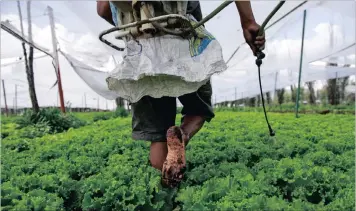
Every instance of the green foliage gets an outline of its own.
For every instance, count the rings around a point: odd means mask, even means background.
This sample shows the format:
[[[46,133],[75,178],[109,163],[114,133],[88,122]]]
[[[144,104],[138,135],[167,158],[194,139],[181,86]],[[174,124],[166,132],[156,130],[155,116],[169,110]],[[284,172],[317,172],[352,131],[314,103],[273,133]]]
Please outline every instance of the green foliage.
[[[123,107],[118,107],[114,112],[110,112],[100,113],[98,114],[93,117],[93,122],[96,122],[100,120],[108,120],[112,118],[124,118],[129,116],[129,114],[126,109],[122,108]]]
[[[114,115],[115,118],[120,117],[128,117],[129,115],[129,114],[125,108],[119,107],[115,110]]]
[[[56,108],[52,108],[48,109],[42,109],[39,113],[35,113],[31,110],[27,110],[23,115],[22,118],[19,119],[15,122],[18,124],[19,128],[22,128],[38,124],[42,125],[43,124],[48,125],[50,129],[49,130],[50,133],[57,133],[65,131],[69,129],[70,128],[77,128],[82,126],[85,125],[85,122],[79,119],[72,114],[63,114]]]
[[[354,210],[355,195],[354,136],[354,115],[302,115],[297,120],[294,115],[270,113],[271,124],[276,131],[276,137],[269,137],[262,113],[232,112],[217,112],[215,119],[206,124],[187,146],[187,171],[185,179],[179,188],[170,190],[162,188],[160,184],[160,172],[148,166],[149,143],[131,140],[131,120],[127,118],[111,118],[105,121],[96,121],[89,125],[76,129],[71,129],[63,133],[40,135],[21,137],[22,132],[14,132],[14,125],[6,125],[6,129],[10,134],[2,144],[1,186],[1,210],[173,210],[291,210]],[[37,125],[37,132],[46,125]]]
[[[326,110],[330,110],[330,113],[341,114],[354,114],[355,112],[355,105],[339,105],[335,106],[327,105],[308,105],[300,104],[299,107],[299,113],[319,113]],[[265,105],[266,107],[266,111],[268,112],[285,113],[294,113],[295,111],[295,103],[285,103],[281,105],[267,105],[267,102]],[[219,111],[228,111],[259,112],[263,112],[263,106],[257,107],[251,106],[253,107],[219,107],[214,110]]]
[[[93,121],[95,122],[101,120],[107,120],[112,118],[113,117],[113,113],[102,113],[104,114],[99,114],[95,116],[94,115]]]

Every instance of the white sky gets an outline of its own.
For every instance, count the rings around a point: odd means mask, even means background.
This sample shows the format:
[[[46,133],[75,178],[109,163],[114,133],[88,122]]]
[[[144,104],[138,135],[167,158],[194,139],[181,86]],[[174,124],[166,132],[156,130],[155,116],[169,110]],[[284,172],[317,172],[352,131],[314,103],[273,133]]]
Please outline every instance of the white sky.
[[[311,1],[266,32],[267,39],[266,50],[267,57],[261,67],[264,74],[274,74],[276,69],[291,68],[294,72],[298,72],[300,50],[303,9],[308,7],[304,48],[304,63],[309,62],[324,56],[355,42],[355,1],[320,1]],[[49,21],[48,16],[44,16],[48,4],[53,8],[55,17],[57,38],[61,48],[72,52],[79,51],[92,54],[97,60],[89,62],[96,65],[101,64],[101,71],[112,71],[112,58],[105,58],[99,56],[109,52],[116,55],[116,59],[120,57],[120,53],[112,50],[100,42],[97,37],[100,32],[111,27],[108,23],[96,14],[96,1],[32,1],[32,7],[33,37],[35,42],[47,48],[52,49]],[[254,58],[247,46],[243,46],[229,63],[229,68],[225,73],[213,77],[213,90],[219,101],[234,98],[235,86],[240,94],[259,89],[256,82],[257,69],[254,62]],[[244,42],[242,34],[238,12],[234,4],[230,4],[227,8],[207,23],[206,27],[216,38],[222,46],[224,57],[226,61],[235,49]],[[64,58],[60,56],[60,65],[63,83],[65,100],[71,102],[73,106],[82,106],[85,92],[88,106],[96,107],[98,95],[76,74]],[[57,87],[49,89],[55,81],[54,69],[49,58],[43,58],[35,60],[35,82],[40,105],[57,105]],[[14,87],[18,84],[18,106],[22,105],[26,106],[30,105],[27,89],[24,67],[19,64],[1,68],[1,76],[5,81],[8,105],[12,107],[15,94]],[[1,63],[4,64],[22,56],[22,48],[21,43],[6,32],[1,29]],[[16,1],[1,1],[1,21],[10,20],[12,24],[19,28],[19,22]],[[264,19],[277,3],[277,1],[252,1],[253,12],[258,23],[262,23]],[[219,5],[222,1],[201,1],[202,10],[204,17]],[[271,21],[272,22],[303,1],[287,1],[282,8]],[[352,47],[340,62],[355,63],[355,47]],[[22,1],[22,14],[24,21],[25,34],[27,34],[27,22],[26,3]],[[113,103],[99,96],[99,103],[101,108],[106,108],[106,101],[109,108],[115,107]],[[274,80],[266,77],[263,82],[266,88],[274,86]],[[287,76],[282,73],[277,80],[282,80]],[[333,39],[330,41],[331,30]],[[2,98],[0,105],[4,106]]]

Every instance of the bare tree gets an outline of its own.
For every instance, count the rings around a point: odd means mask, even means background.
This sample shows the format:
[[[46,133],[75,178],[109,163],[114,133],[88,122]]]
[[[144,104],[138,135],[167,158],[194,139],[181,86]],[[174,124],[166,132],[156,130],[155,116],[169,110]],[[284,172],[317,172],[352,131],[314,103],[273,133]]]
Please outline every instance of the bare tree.
[[[251,97],[253,98],[249,98],[248,101],[248,106],[251,107],[255,107],[256,99],[256,97]]]
[[[327,80],[327,92],[329,103],[332,105],[338,105],[339,103],[339,98],[337,97],[338,93],[337,79],[335,78],[333,79],[331,79]]]
[[[33,51],[34,51],[32,46],[30,46],[28,58],[26,49],[25,44],[26,43],[22,42],[23,51],[24,55],[25,63],[26,74],[29,87],[29,92],[32,105],[32,108],[35,113],[38,113],[40,109],[38,103],[36,94],[34,81],[33,66]],[[29,41],[32,42],[32,34],[31,13],[31,9],[30,0],[29,2],[28,0],[27,5],[28,27]],[[17,1],[18,10],[19,14],[22,36],[24,36],[24,32],[22,20],[21,6],[19,1]]]
[[[271,97],[270,92],[267,92],[266,95],[266,101],[269,106],[271,103]]]
[[[344,101],[346,97],[345,94],[346,96],[346,86],[348,85],[349,77],[348,75],[347,77],[345,77],[341,79],[340,90],[340,97],[342,101]]]
[[[125,107],[125,103],[124,98],[118,97],[115,99],[116,104],[118,108],[124,108]]]
[[[259,107],[261,103],[261,95],[259,95],[256,97],[257,103],[256,107]]]
[[[293,85],[290,86],[291,90],[291,100],[292,102],[296,102],[296,87]]]
[[[33,59],[34,50],[32,46],[30,46],[29,53],[28,65],[27,72],[27,78],[29,86],[29,91],[32,104],[32,107],[35,113],[38,113],[40,109],[38,103],[35,88],[34,78],[33,67],[33,63],[34,57]],[[31,43],[33,42],[32,37],[32,32],[31,13],[31,1],[27,1],[27,8],[28,24],[28,28],[29,40]]]
[[[314,82],[309,82],[305,83],[307,84],[309,92],[309,103],[313,105],[315,105],[316,101],[316,99],[314,87]]]
[[[279,105],[282,105],[284,102],[284,95],[285,89],[284,88],[276,91],[277,92],[277,96]]]

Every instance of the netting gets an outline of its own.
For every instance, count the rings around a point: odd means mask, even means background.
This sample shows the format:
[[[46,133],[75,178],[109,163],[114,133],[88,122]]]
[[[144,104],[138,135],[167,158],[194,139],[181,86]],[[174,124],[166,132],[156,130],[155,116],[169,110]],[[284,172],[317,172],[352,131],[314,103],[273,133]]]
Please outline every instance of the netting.
[[[273,92],[278,89],[298,83],[300,59],[301,55],[301,41],[303,25],[303,9],[307,9],[305,25],[305,33],[301,79],[301,83],[318,80],[324,80],[335,78],[355,75],[355,12],[349,8],[355,8],[355,2],[340,2],[338,5],[334,2],[315,2],[298,9],[287,17],[266,30],[266,38],[267,40],[265,52],[266,56],[261,67],[263,92]],[[247,44],[241,44],[239,49],[229,62],[229,69],[225,73],[214,77],[213,84],[216,102],[236,100],[246,97],[253,97],[259,95],[259,89],[257,73],[257,68],[255,64],[255,59],[251,54],[250,50]],[[331,63],[337,63],[337,66],[331,66]]]
[[[301,49],[301,37],[303,22],[303,10],[307,9],[301,81],[306,82],[355,75],[355,1],[312,1],[304,3],[303,1],[287,1],[269,23],[273,23],[285,15],[285,17],[266,30],[266,36],[267,40],[265,52],[266,56],[261,67],[263,91],[270,92],[294,84],[298,82],[300,55]],[[76,1],[54,2],[46,1],[38,2],[31,3],[32,19],[33,42],[47,52],[53,52],[48,14],[46,9],[47,5],[53,7],[57,39],[60,50],[59,58],[65,102],[73,107],[115,108],[114,100],[118,96],[108,89],[105,79],[110,71],[114,69],[116,64],[121,61],[121,53],[112,49],[99,41],[98,34],[111,26],[96,14],[96,1]],[[229,70],[212,78],[214,102],[218,102],[256,96],[259,92],[257,69],[254,58],[249,47],[245,44],[239,20],[239,16],[235,5],[231,4],[219,14],[207,23],[206,27],[217,39],[222,46],[224,58],[228,62]],[[13,107],[17,97],[17,107],[31,107],[23,58],[21,41],[5,31],[1,29],[1,77],[5,83],[8,107]],[[40,51],[35,49],[34,73],[37,95],[40,106],[49,106],[58,105],[58,89],[56,83],[56,77],[51,58]],[[16,2],[1,2],[1,21],[9,20],[13,30],[20,34],[20,25]],[[261,23],[277,3],[269,1],[251,1],[257,23]],[[201,1],[201,6],[204,16],[211,13],[222,1]],[[26,2],[21,2],[25,36],[28,36],[28,28],[26,6]],[[108,40],[122,44],[114,39],[113,34]],[[237,48],[236,54],[230,58]],[[5,105],[3,99],[0,104]]]

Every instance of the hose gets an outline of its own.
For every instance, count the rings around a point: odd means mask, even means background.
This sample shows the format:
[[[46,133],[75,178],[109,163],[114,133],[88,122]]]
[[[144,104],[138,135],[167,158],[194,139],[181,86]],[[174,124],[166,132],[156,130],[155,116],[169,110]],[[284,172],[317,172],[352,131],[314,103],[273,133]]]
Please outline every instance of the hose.
[[[260,91],[262,102],[266,123],[267,123],[270,135],[271,136],[275,136],[275,131],[274,131],[269,123],[266,111],[265,106],[262,88],[261,79],[260,67],[262,63],[262,59],[265,58],[265,54],[260,50],[259,49],[256,53],[256,64],[258,68],[258,73],[259,81]],[[286,1],[280,1],[277,5],[267,17],[262,24],[259,30],[258,35],[258,36],[262,36],[264,33],[264,29],[271,18],[272,18],[285,2]]]

